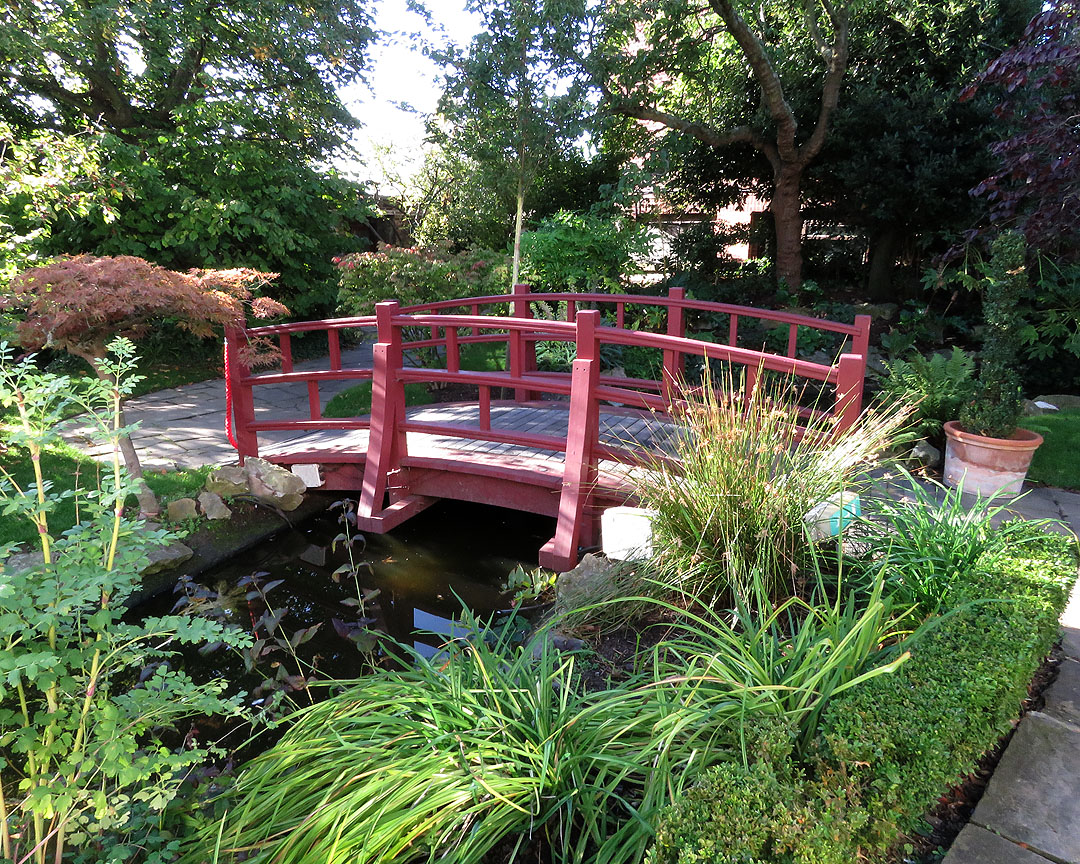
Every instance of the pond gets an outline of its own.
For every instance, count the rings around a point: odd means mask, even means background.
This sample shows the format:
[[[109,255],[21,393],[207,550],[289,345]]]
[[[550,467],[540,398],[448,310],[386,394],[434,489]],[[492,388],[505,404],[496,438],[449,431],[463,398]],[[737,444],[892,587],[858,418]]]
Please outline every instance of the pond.
[[[287,531],[192,580],[181,580],[175,593],[139,608],[137,614],[152,615],[168,611],[169,606],[226,621],[251,632],[256,642],[248,652],[203,649],[186,655],[188,668],[196,677],[222,676],[249,691],[256,705],[275,691],[300,691],[313,678],[352,678],[392,659],[394,652],[387,636],[429,657],[454,633],[464,607],[484,617],[510,609],[510,598],[502,591],[508,575],[517,568],[535,569],[538,551],[555,530],[553,519],[482,505],[443,500],[387,535],[363,535],[351,527],[351,503],[326,496],[329,509],[299,528]]]

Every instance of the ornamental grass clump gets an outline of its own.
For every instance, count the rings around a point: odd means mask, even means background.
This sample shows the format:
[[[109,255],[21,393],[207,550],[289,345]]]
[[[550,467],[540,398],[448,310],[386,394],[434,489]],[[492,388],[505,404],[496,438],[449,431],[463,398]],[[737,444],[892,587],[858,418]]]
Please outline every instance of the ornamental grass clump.
[[[644,506],[655,509],[655,548],[661,550],[655,561],[660,580],[673,589],[710,601],[746,595],[755,580],[763,581],[770,597],[792,596],[816,563],[816,549],[806,530],[804,519],[814,505],[866,486],[866,473],[911,414],[907,406],[864,412],[849,429],[840,431],[833,416],[800,408],[796,400],[771,396],[791,388],[767,388],[761,384],[746,395],[744,387],[729,375],[718,389],[707,374],[704,386],[672,409],[681,432],[674,441],[674,460],[658,462],[639,475],[637,494]]]

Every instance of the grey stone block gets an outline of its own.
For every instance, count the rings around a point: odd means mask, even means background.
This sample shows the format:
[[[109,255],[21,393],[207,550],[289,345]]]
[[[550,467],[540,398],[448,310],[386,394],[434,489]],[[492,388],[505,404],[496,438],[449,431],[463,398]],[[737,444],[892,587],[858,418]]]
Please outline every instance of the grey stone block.
[[[1080,662],[1070,659],[1065,659],[1060,666],[1057,678],[1044,694],[1045,704],[1043,713],[1073,725],[1080,729]]]
[[[981,827],[969,823],[959,834],[944,859],[943,864],[1046,864],[1046,859]]]
[[[1080,730],[1045,714],[1033,712],[1023,720],[997,768],[983,797],[972,817],[972,822],[1060,861],[1080,863],[1080,797],[1076,793],[1077,779],[1080,775]]]

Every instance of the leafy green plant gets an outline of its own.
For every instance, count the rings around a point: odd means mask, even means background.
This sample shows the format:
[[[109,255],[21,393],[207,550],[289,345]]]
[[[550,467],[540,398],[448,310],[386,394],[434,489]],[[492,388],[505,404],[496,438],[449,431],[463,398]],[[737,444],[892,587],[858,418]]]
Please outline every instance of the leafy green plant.
[[[994,528],[993,521],[1008,510],[1008,504],[993,505],[993,499],[980,498],[969,506],[963,499],[963,487],[948,488],[932,481],[919,482],[900,468],[903,488],[901,498],[891,494],[879,494],[865,499],[865,536],[860,538],[865,548],[864,560],[849,570],[847,585],[851,587],[857,582],[856,573],[875,585],[883,579],[886,594],[899,606],[915,606],[923,616],[939,613],[958,585],[977,579],[988,556],[1008,547],[1017,548],[1037,540],[1045,531],[1046,522],[1015,520]]]
[[[1012,729],[1034,674],[1061,633],[1057,623],[1077,573],[1077,541],[1049,533],[1037,541],[1014,547],[1007,544],[985,560],[983,573],[957,591],[949,614],[929,620],[907,642],[913,658],[892,676],[882,676],[836,698],[824,712],[820,729],[820,770],[843,780],[846,796],[862,806],[871,817],[855,835],[864,856],[879,855],[903,842],[941,795],[975,769],[980,758]]]
[[[1013,725],[1035,670],[1058,635],[1058,618],[1077,574],[1077,542],[1051,533],[1018,547],[1006,543],[983,559],[981,576],[957,586],[948,614],[929,620],[902,643],[912,657],[891,674],[877,676],[832,698],[819,717],[811,746],[799,752],[792,745],[798,733],[783,720],[765,729],[752,722],[746,728],[746,758],[704,770],[694,785],[659,815],[650,862],[661,864],[768,861],[787,864],[892,859],[944,791],[960,782]]]
[[[522,262],[522,278],[545,290],[614,291],[621,287],[628,276],[638,270],[635,260],[646,253],[649,241],[648,233],[631,220],[610,218],[594,214],[561,211],[543,221],[534,229],[521,236]]]
[[[979,376],[975,393],[960,416],[961,423],[969,431],[990,437],[1007,438],[1015,431],[1021,414],[1020,380],[1017,365],[1021,344],[1022,321],[1017,307],[1028,286],[1025,261],[1026,247],[1023,235],[1008,230],[999,235],[992,244],[990,260],[986,266],[983,305],[986,326]]]
[[[954,345],[948,356],[937,353],[927,356],[913,354],[907,359],[895,359],[887,363],[888,374],[883,383],[883,394],[886,399],[914,405],[916,413],[911,430],[920,437],[937,440],[941,437],[944,423],[957,418],[963,405],[970,399],[974,384],[975,363],[973,358]]]
[[[833,418],[817,413],[806,418],[794,399],[770,397],[763,383],[746,398],[730,375],[718,390],[707,372],[700,394],[691,394],[673,413],[682,430],[671,443],[678,463],[660,462],[638,476],[637,493],[643,504],[658,511],[654,521],[659,577],[673,589],[709,599],[743,595],[761,578],[772,596],[792,596],[798,579],[812,572],[816,551],[804,527],[804,517],[815,504],[865,484],[864,472],[908,417],[908,408],[865,411],[847,432],[837,433]]]
[[[125,621],[126,602],[138,585],[147,550],[166,541],[169,535],[124,518],[124,502],[134,487],[121,468],[119,406],[130,385],[134,347],[124,339],[110,344],[111,355],[99,361],[100,376],[76,387],[67,378],[37,371],[29,358],[12,366],[6,345],[0,351],[0,402],[16,407],[18,422],[5,430],[6,445],[24,451],[32,465],[33,482],[23,487],[7,476],[0,488],[5,514],[20,513],[37,528],[41,557],[18,563],[9,557],[0,573],[0,767],[0,853],[5,859],[42,864],[48,858],[60,862],[69,849],[97,849],[101,861],[128,861],[134,853],[126,843],[155,830],[155,818],[176,794],[187,772],[200,763],[213,747],[169,735],[186,718],[215,713],[238,714],[238,698],[224,698],[222,680],[199,685],[169,665],[173,644],[219,641],[242,647],[250,643],[246,634],[206,621],[169,616],[132,623]],[[71,400],[79,403],[98,424],[101,438],[112,447],[112,460],[95,488],[54,494],[42,471],[43,449],[57,438],[56,421]],[[75,498],[79,522],[60,536],[50,531],[49,516],[57,499],[67,495]]]
[[[340,280],[338,315],[372,315],[375,303],[396,298],[404,306],[413,305],[470,296],[506,293],[509,283],[506,255],[489,249],[473,248],[454,254],[449,254],[437,249],[405,248],[384,245],[374,252],[356,253],[335,258]]]

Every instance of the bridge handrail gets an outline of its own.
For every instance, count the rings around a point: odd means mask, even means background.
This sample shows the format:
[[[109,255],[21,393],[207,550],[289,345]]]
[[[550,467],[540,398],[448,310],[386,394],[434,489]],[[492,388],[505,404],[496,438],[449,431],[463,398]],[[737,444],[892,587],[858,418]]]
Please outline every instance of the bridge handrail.
[[[241,457],[258,455],[257,432],[272,429],[370,429],[357,517],[372,525],[393,525],[408,509],[408,432],[424,432],[557,450],[565,453],[557,533],[542,552],[542,562],[557,569],[574,564],[585,509],[595,486],[600,458],[633,461],[633,452],[599,441],[599,411],[604,400],[662,412],[681,397],[678,388],[687,354],[744,365],[744,388],[752,395],[763,370],[833,384],[836,396],[831,413],[839,430],[853,423],[861,406],[869,333],[869,316],[858,316],[852,326],[790,313],[685,299],[683,289],[674,289],[664,298],[632,295],[534,294],[517,285],[512,295],[452,300],[403,308],[395,301],[378,303],[376,314],[227,331],[228,391],[234,394],[237,444]],[[492,390],[513,387],[515,402],[529,401],[541,392],[569,397],[566,439],[531,432],[491,428]],[[406,415],[404,385],[409,381],[470,383],[478,388],[478,425],[465,427]],[[321,416],[320,382],[340,378],[369,379],[374,383],[370,419],[327,420]],[[310,419],[299,421],[255,420],[253,385],[278,382],[307,383]],[[663,378],[656,382],[602,375],[600,347],[605,344],[650,347],[663,353]],[[796,358],[794,351],[801,325],[850,335],[852,350],[830,365]],[[788,324],[788,355],[736,346],[739,315]],[[295,372],[290,342],[293,332],[327,331],[330,370]],[[474,341],[506,341],[509,364],[506,371],[473,372],[461,369],[460,343]],[[372,369],[343,369],[339,334],[343,329],[374,326],[377,332]],[[731,315],[728,345],[686,336],[685,310],[723,311]],[[282,356],[282,372],[254,376],[241,360],[245,341],[277,336]],[[546,339],[576,343],[570,373],[537,372],[535,346]],[[625,329],[625,305],[637,303],[667,307],[666,333]],[[434,369],[405,365],[407,349],[435,345],[445,349],[446,369]],[[567,321],[532,316],[533,300],[566,301]],[[577,310],[578,302],[617,303],[616,326],[605,326],[599,309]],[[510,316],[480,315],[480,307],[496,303],[510,303]],[[429,328],[432,338],[405,342],[407,331]],[[471,314],[453,313],[465,306]]]

